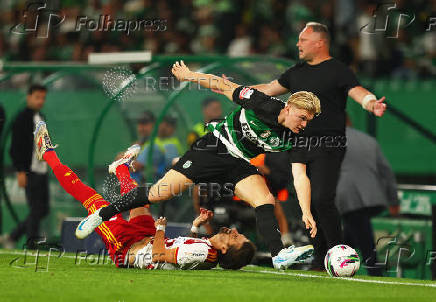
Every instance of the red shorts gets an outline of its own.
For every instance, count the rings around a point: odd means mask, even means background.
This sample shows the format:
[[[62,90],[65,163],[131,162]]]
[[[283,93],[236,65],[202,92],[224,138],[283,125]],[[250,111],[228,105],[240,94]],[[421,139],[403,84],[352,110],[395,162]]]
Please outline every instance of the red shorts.
[[[118,267],[122,267],[126,265],[125,259],[126,255],[132,244],[133,244],[143,239],[148,236],[154,236],[156,232],[154,224],[155,222],[152,216],[148,215],[141,215],[127,221],[121,217],[123,216],[119,214],[108,221],[106,221],[101,225],[96,230],[103,240],[109,252],[109,255],[116,265]]]

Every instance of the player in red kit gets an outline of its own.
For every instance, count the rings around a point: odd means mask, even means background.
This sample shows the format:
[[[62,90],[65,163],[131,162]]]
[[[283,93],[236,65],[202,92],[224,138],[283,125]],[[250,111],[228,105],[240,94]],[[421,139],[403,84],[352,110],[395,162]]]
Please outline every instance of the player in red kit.
[[[155,222],[146,206],[130,210],[130,217],[126,221],[120,213],[101,224],[96,231],[103,240],[109,252],[110,257],[118,267],[134,267],[148,269],[209,269],[214,267],[219,263],[221,267],[229,269],[238,269],[250,263],[255,253],[255,248],[253,243],[235,229],[222,228],[219,233],[208,239],[188,237],[179,237],[172,239],[165,238],[165,230],[166,222],[165,218],[160,218]],[[49,137],[45,122],[38,122],[35,131],[35,138],[36,150],[38,158],[47,162],[64,190],[80,202],[88,210],[88,215],[110,204],[92,188],[84,184],[70,168],[60,162]],[[129,165],[138,153],[139,149],[134,146],[125,153],[122,159],[110,165],[109,171],[115,174],[120,184],[120,190],[121,196],[137,186],[136,182],[130,177]],[[193,231],[211,217],[211,212],[203,211],[193,222]]]

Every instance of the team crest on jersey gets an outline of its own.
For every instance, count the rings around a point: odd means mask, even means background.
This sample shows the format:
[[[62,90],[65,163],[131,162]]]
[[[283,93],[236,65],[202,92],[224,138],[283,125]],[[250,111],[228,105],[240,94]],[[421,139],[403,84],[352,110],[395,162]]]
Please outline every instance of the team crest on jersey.
[[[253,93],[254,91],[253,89],[247,87],[243,88],[240,92],[239,97],[241,99],[246,98],[244,99],[249,99]]]
[[[277,147],[280,143],[280,139],[277,137],[272,137],[271,139],[270,137],[269,144],[273,147]]]
[[[188,160],[183,164],[183,168],[185,169],[189,168],[192,164],[192,161]]]
[[[265,139],[271,135],[271,131],[267,130],[268,131],[265,131],[262,133],[260,135],[261,138]]]

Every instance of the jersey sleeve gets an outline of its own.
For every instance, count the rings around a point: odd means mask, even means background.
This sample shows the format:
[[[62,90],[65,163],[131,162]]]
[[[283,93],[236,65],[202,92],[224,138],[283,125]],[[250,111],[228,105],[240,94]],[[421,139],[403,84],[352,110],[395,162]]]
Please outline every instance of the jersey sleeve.
[[[290,85],[289,80],[291,71],[292,73],[292,67],[288,69],[282,74],[280,76],[278,79],[278,83],[285,88],[289,89],[291,88]]]
[[[241,106],[245,109],[252,110],[256,115],[259,119],[274,125],[277,124],[277,118],[281,110],[284,108],[285,104],[281,100],[267,95],[255,89],[250,87],[241,86],[234,90],[233,97],[233,101],[237,104]]]
[[[175,257],[178,264],[183,268],[191,268],[196,266],[201,263],[210,262],[208,263],[213,263],[217,262],[218,252],[205,243],[201,242],[195,242],[195,238],[192,243],[188,242],[177,248]]]
[[[288,151],[289,152],[290,160],[291,163],[299,163],[306,164],[308,163],[307,152],[305,149],[299,149],[293,148]]]
[[[357,86],[361,86],[356,76],[352,70],[347,66],[344,66],[344,67],[341,71],[338,76],[338,84],[340,88],[342,88],[345,93],[348,93],[349,90]]]

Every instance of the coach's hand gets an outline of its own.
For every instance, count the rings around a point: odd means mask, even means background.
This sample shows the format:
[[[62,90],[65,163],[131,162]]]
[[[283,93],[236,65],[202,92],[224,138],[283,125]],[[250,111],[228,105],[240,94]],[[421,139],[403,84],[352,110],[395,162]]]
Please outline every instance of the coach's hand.
[[[313,239],[316,236],[317,230],[316,224],[314,220],[312,215],[304,214],[302,215],[302,219],[305,224],[306,229],[310,229],[310,234]]]
[[[187,66],[185,65],[183,61],[176,61],[173,65],[171,70],[174,76],[181,82],[182,82],[188,79],[191,72]]]
[[[384,103],[385,97],[383,97],[378,100],[375,101],[373,107],[373,111],[374,115],[378,116],[379,117],[383,116],[384,113],[387,107],[386,103]]]

